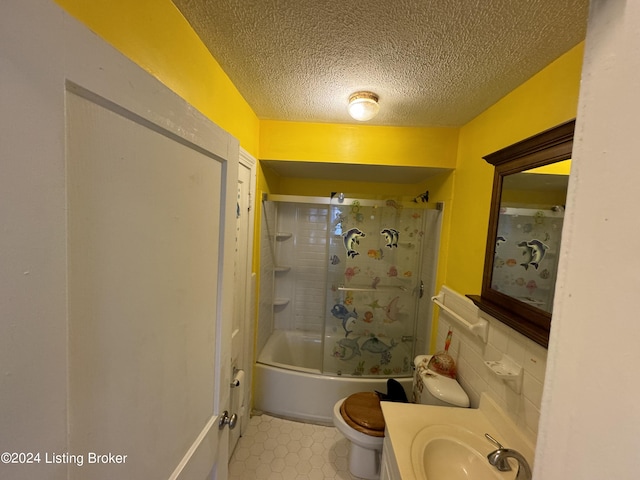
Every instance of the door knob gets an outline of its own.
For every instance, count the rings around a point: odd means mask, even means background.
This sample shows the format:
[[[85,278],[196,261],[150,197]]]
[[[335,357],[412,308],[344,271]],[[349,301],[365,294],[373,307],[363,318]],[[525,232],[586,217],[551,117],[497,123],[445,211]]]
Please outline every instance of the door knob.
[[[229,417],[229,412],[225,410],[222,414],[218,425],[220,430],[221,430],[226,426],[224,425],[229,425],[230,430],[234,429],[237,424],[238,417],[236,413],[235,413],[230,416]]]

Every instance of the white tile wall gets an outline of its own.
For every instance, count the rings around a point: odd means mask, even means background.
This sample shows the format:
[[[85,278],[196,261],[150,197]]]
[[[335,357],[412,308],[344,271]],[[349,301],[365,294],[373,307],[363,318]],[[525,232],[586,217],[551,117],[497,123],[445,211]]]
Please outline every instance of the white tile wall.
[[[281,239],[275,242],[276,264],[289,267],[290,270],[275,274],[275,297],[291,299],[288,304],[274,309],[274,329],[300,330],[322,334],[324,326],[326,280],[328,259],[327,250],[327,226],[328,206],[320,205],[278,203],[277,228],[278,232],[292,233],[290,237]]]
[[[472,407],[477,408],[481,393],[487,392],[513,420],[521,428],[536,442],[540,409],[546,366],[547,350],[494,318],[480,312],[481,317],[488,320],[489,324],[488,342],[486,344],[477,336],[468,331],[440,309],[439,316],[437,342],[437,351],[443,350],[445,341],[449,327],[453,328],[453,336],[449,352],[457,362],[458,372],[458,380],[469,395]],[[491,372],[484,362],[486,360],[500,360],[504,354],[523,367],[523,384],[519,394]]]

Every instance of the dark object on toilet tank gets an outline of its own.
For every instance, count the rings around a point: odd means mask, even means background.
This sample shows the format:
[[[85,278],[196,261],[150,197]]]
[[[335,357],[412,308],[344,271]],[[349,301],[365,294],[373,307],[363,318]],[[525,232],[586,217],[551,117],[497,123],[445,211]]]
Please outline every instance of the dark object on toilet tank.
[[[381,401],[387,401],[403,403],[409,403],[408,399],[404,390],[404,389],[400,383],[394,379],[387,379],[387,393],[385,394],[376,390],[376,393],[379,397]]]

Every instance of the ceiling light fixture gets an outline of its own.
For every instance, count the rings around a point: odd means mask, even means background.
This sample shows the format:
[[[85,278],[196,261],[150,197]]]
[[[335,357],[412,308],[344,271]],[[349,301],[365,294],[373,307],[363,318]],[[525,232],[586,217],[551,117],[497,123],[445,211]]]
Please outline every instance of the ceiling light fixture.
[[[359,121],[367,121],[376,116],[379,110],[378,97],[376,94],[369,92],[355,92],[349,98],[348,111],[351,117]]]

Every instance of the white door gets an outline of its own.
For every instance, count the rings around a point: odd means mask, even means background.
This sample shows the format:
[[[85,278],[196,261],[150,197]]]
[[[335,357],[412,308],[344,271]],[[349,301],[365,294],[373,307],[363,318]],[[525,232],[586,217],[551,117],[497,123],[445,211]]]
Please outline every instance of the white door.
[[[45,261],[39,260],[36,279],[12,305],[14,338],[29,338],[17,347],[3,348],[2,367],[11,374],[11,388],[3,389],[2,430],[12,441],[9,449],[43,451],[40,465],[0,465],[1,478],[144,479],[227,479],[229,429],[217,427],[229,402],[231,324],[233,305],[233,260],[238,143],[153,78],[48,1],[26,0],[3,5],[3,16],[16,24],[2,22],[3,117],[10,118],[15,132],[32,132],[28,140],[4,142],[0,152],[7,161],[6,178],[13,180],[10,201],[16,211],[11,252],[23,264],[33,264],[43,250],[54,254]],[[43,455],[68,454],[64,462],[46,463]],[[19,234],[38,231],[28,241]]]
[[[143,124],[69,91],[67,98],[67,162],[69,225],[69,393],[70,451],[80,451],[88,444],[96,452],[127,454],[126,471],[128,478],[167,478],[184,462],[188,465],[192,458],[184,458],[194,442],[208,442],[207,449],[226,438],[226,429],[220,431],[215,422],[217,353],[221,347],[217,323],[223,244],[219,228],[224,210],[222,162]],[[72,470],[72,478],[113,478],[113,473],[98,463]],[[199,474],[189,478],[203,478],[213,466],[205,464]]]
[[[248,422],[250,405],[253,335],[253,325],[254,321],[252,305],[254,301],[251,278],[253,250],[254,202],[255,196],[256,162],[246,151],[241,150],[238,176],[237,195],[236,226],[234,297],[234,308],[232,332],[231,364],[237,379],[242,379],[237,382],[232,383],[231,400],[231,412],[238,415],[238,426],[230,432],[230,447],[229,454],[231,455]]]

